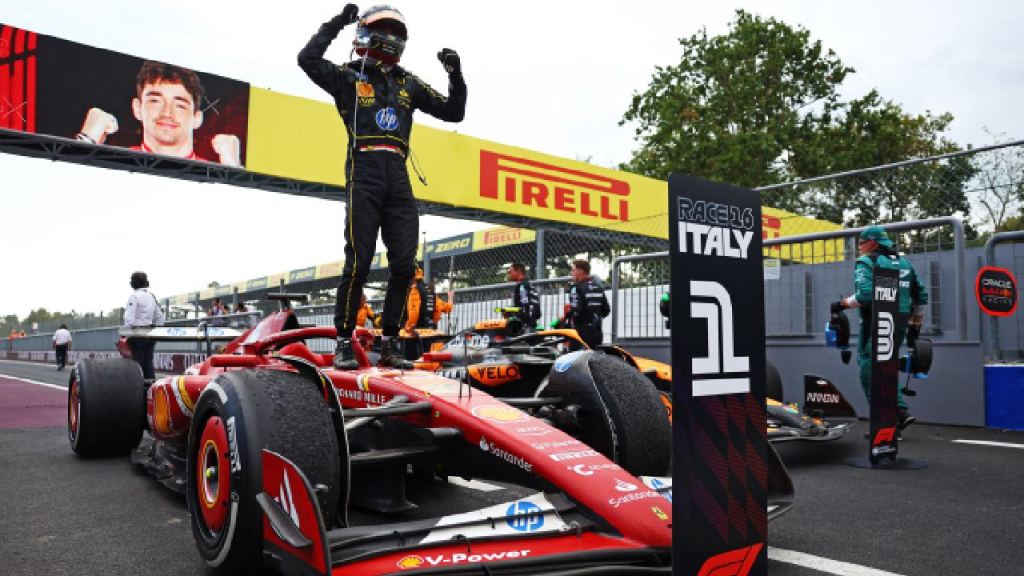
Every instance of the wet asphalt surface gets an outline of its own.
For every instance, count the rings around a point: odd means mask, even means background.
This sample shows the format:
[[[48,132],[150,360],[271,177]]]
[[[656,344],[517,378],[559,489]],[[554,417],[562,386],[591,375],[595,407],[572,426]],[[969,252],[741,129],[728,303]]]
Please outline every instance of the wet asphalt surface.
[[[1024,574],[1024,449],[955,443],[959,439],[1024,444],[1024,432],[917,424],[908,429],[900,446],[900,456],[927,461],[926,469],[907,471],[865,470],[844,465],[843,458],[865,454],[864,421],[842,440],[820,444],[786,443],[777,447],[794,480],[797,501],[793,510],[770,525],[769,545],[778,552],[794,551],[905,576]],[[68,374],[46,365],[0,361],[0,573],[6,576],[123,574],[172,575],[209,574],[194,548],[184,499],[133,467],[127,457],[80,459],[69,450],[65,429],[66,391],[3,379],[14,376],[66,387]],[[437,483],[420,495],[420,516],[443,515],[514,499],[526,493],[515,487],[488,492]],[[768,573],[786,576],[809,576],[831,573],[770,559]]]

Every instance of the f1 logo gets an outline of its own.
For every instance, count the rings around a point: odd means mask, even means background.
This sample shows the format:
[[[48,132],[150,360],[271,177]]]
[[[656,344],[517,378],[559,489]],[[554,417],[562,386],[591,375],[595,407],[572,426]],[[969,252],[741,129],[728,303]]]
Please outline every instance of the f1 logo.
[[[877,332],[878,337],[877,350],[877,360],[882,362],[890,360],[893,355],[895,346],[894,337],[894,322],[892,314],[888,312],[880,311],[877,318],[878,323]]]
[[[700,281],[690,280],[690,299],[706,298],[714,302],[690,301],[690,317],[706,319],[708,356],[692,358],[692,370],[694,377],[692,384],[692,395],[696,397],[750,392],[749,357],[735,355],[735,335],[733,321],[733,309],[729,292],[720,283],[709,281]],[[699,379],[697,375],[713,375],[720,376],[728,374],[737,376]]]
[[[873,446],[877,446],[883,443],[890,443],[894,441],[896,434],[896,427],[887,427],[879,429],[872,444]]]
[[[716,555],[708,559],[700,569],[698,576],[747,576],[750,572],[764,543],[758,543],[753,545],[740,548]]]

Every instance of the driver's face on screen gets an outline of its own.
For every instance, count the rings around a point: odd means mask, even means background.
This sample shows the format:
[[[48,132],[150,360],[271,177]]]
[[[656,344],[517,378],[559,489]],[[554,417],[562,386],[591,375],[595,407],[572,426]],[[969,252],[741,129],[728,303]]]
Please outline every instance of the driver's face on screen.
[[[150,145],[155,144],[162,146],[181,146],[192,141],[193,130],[198,129],[202,123],[202,112],[198,111],[191,95],[181,83],[156,83],[145,85],[140,98],[135,98],[133,106],[137,119],[142,123],[144,140]]]

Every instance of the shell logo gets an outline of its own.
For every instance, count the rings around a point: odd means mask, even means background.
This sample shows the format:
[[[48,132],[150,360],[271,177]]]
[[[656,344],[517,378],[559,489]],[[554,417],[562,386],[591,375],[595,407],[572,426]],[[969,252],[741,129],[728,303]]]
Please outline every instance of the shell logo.
[[[407,556],[398,561],[397,567],[401,569],[407,569],[418,568],[423,565],[425,561],[422,557],[418,556]]]
[[[502,423],[523,422],[528,420],[528,415],[516,408],[506,405],[492,404],[473,408],[472,413],[479,418]]]

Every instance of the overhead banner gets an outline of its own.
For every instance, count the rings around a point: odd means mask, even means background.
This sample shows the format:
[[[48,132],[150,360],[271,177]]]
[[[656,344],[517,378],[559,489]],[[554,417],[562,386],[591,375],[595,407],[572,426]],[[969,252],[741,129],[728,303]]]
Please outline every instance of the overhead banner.
[[[757,192],[673,173],[669,179],[671,286],[671,324],[676,337],[672,339],[673,399],[674,518],[673,573],[681,575],[711,574],[766,575],[767,558],[768,450],[765,428],[765,333],[761,228],[763,218]]]
[[[536,231],[519,228],[501,227],[498,228],[474,232],[473,246],[473,250],[476,251],[523,243],[531,243],[536,242]]]
[[[536,231],[509,227],[496,227],[486,230],[462,234],[430,242],[425,246],[430,259],[446,258],[484,250],[494,249],[536,241]],[[235,289],[242,294],[256,290],[277,287],[283,278],[286,284],[291,284],[340,277],[343,269],[344,261],[332,262],[236,283],[200,292],[200,299],[208,299],[217,296],[232,295]],[[371,270],[387,269],[388,261],[385,252],[376,252],[371,262]],[[194,299],[195,292],[171,297],[169,302],[176,305],[186,303]],[[422,260],[423,244],[417,249],[417,259]]]
[[[214,162],[293,180],[343,186],[347,135],[333,103],[278,93],[224,77],[80,44],[0,24],[0,128],[69,138],[196,161]],[[663,181],[419,125],[413,130],[411,146],[430,185],[411,179],[418,200],[555,222],[668,239],[664,206],[668,188]],[[833,230],[840,226],[765,207],[763,225],[765,238]],[[791,257],[786,247],[780,247],[773,256],[807,262],[806,256]]]

